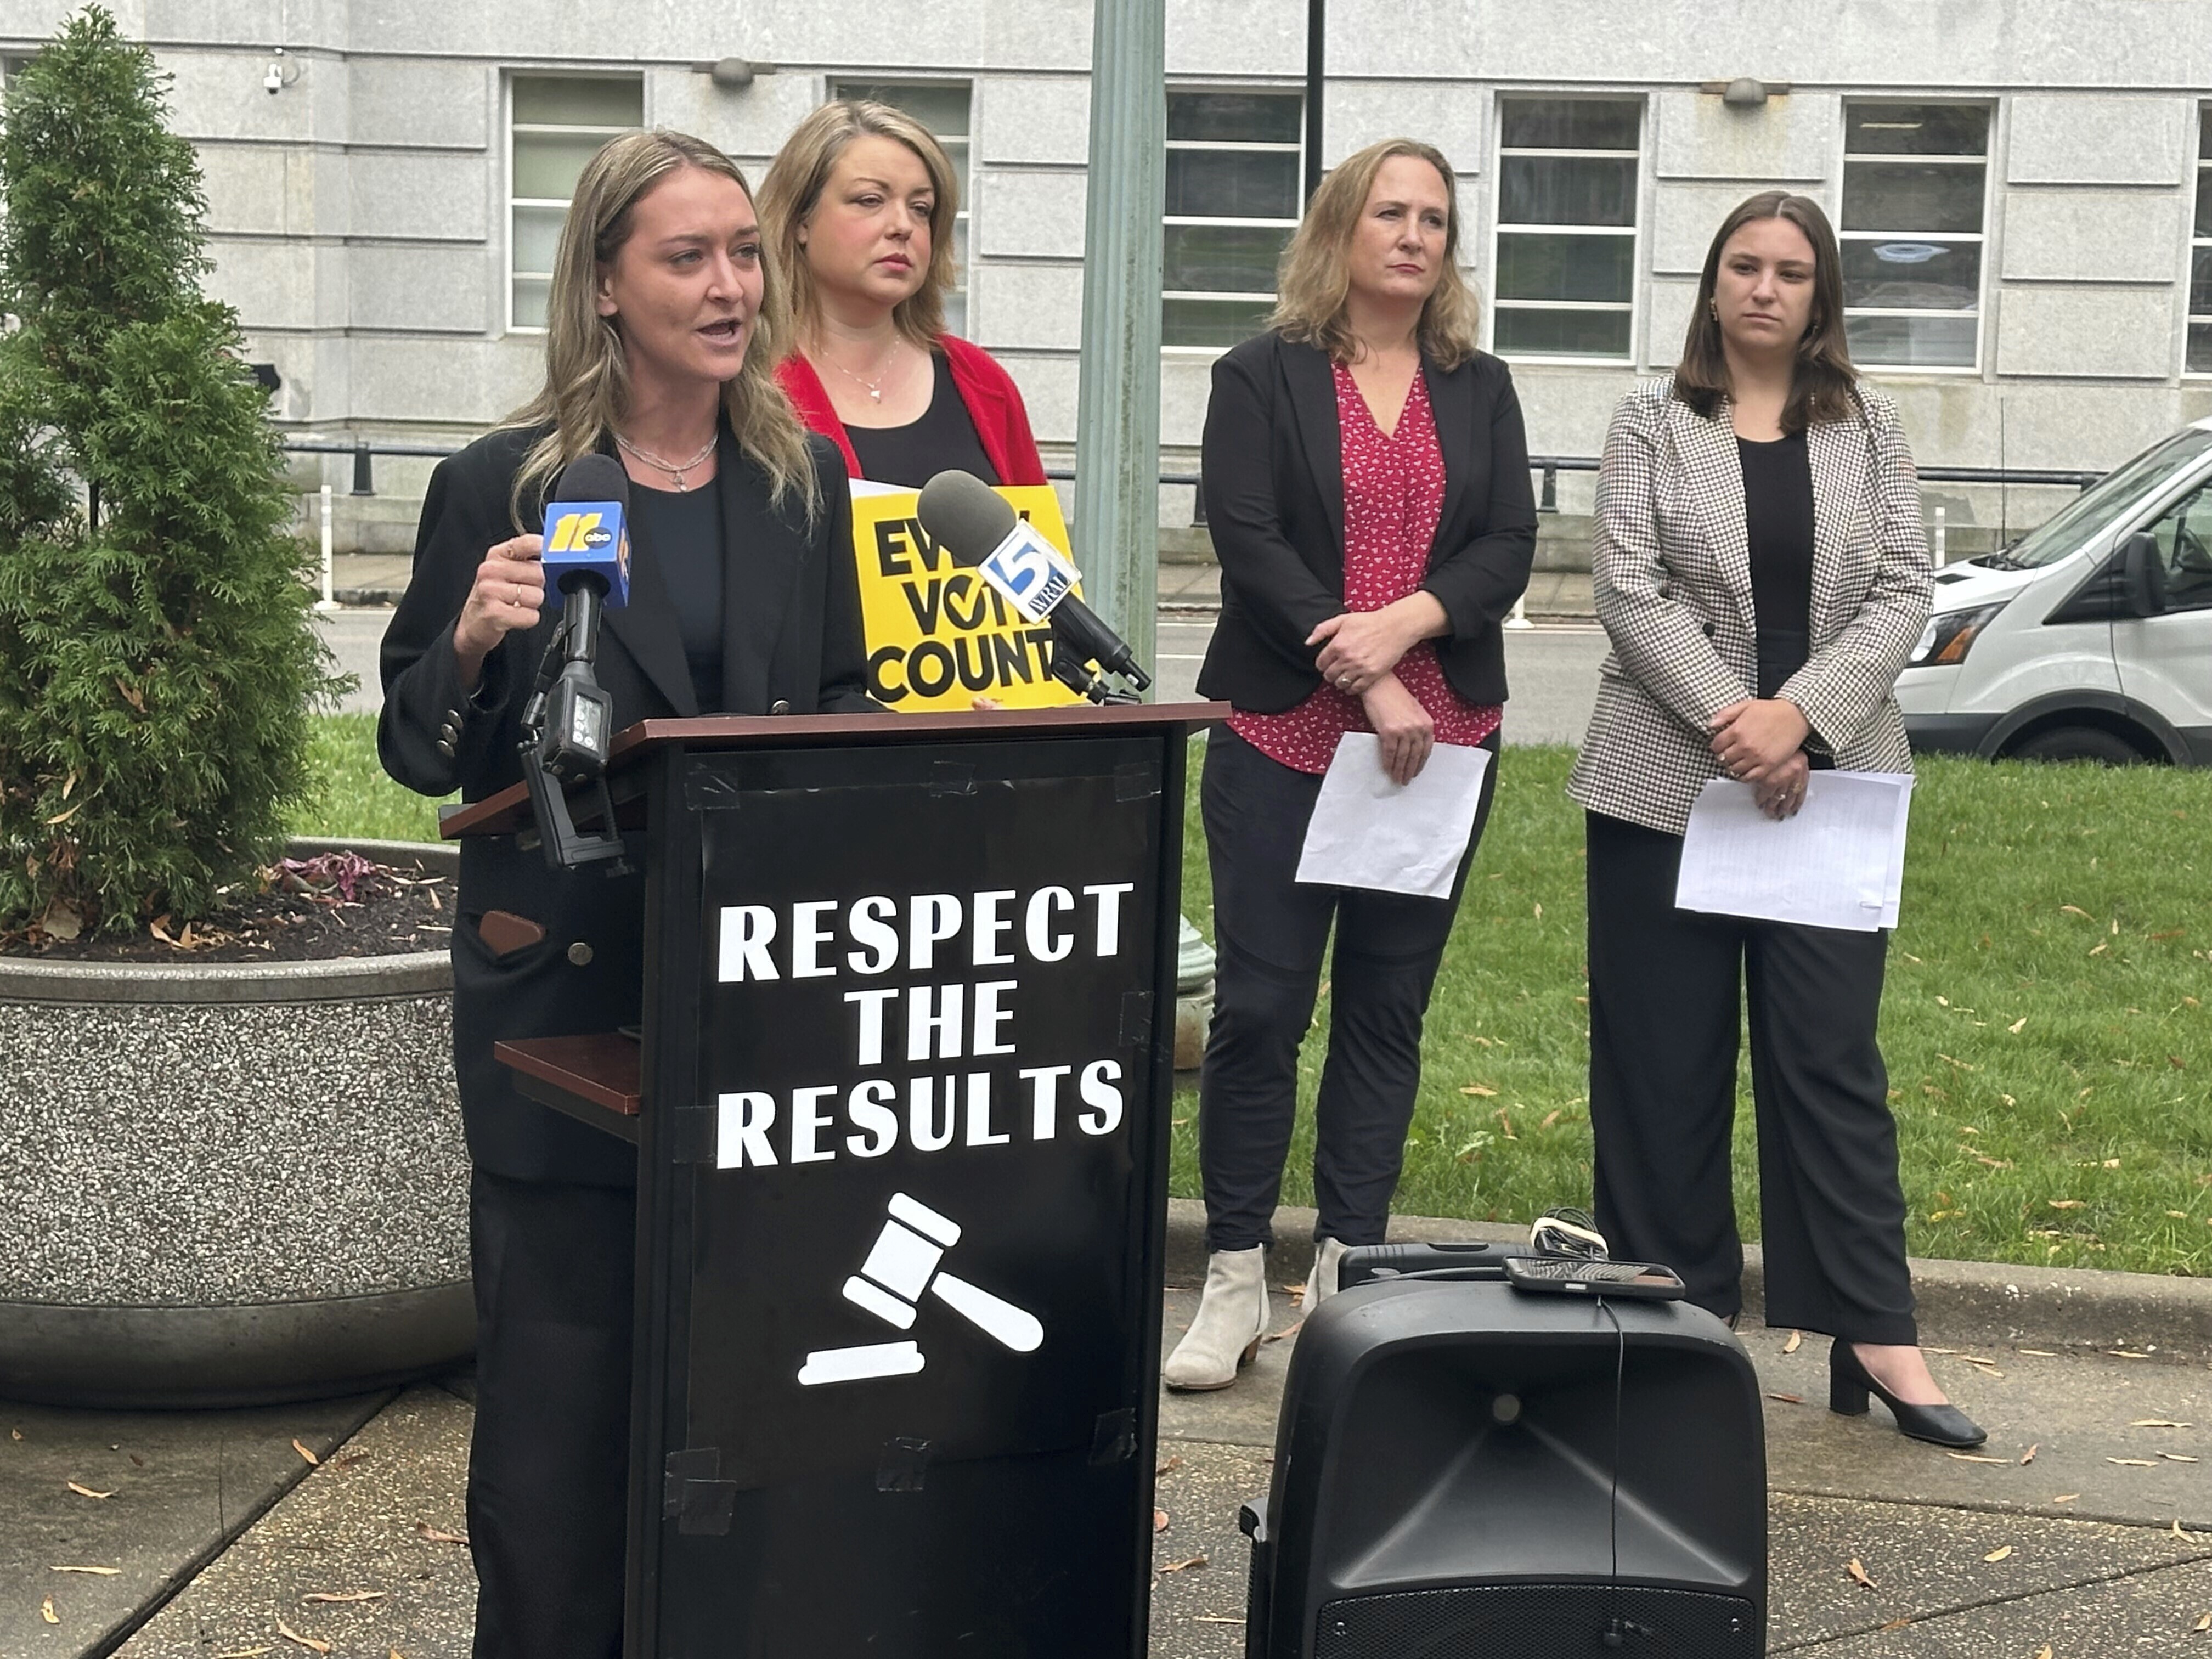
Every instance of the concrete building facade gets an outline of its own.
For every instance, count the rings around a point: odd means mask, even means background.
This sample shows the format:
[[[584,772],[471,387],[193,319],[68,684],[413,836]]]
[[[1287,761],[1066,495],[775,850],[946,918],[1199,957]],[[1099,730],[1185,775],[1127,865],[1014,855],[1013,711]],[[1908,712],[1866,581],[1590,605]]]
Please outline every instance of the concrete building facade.
[[[1820,198],[1843,234],[1854,352],[1900,404],[1923,465],[2106,468],[2212,404],[2212,7],[2168,0],[1859,0],[1792,9],[1706,0],[1328,0],[1321,161],[1401,132],[1435,142],[1452,161],[1492,345],[1513,364],[1538,453],[1594,456],[1620,392],[1674,361],[1712,228],[1744,194],[1781,185]],[[173,74],[173,122],[198,144],[206,177],[215,292],[238,307],[253,353],[283,377],[274,410],[299,435],[429,442],[465,440],[525,398],[540,374],[542,273],[574,170],[607,134],[641,122],[696,132],[760,172],[799,117],[833,92],[866,90],[904,101],[945,137],[969,178],[959,315],[1021,383],[1050,463],[1073,454],[1083,255],[1091,0],[940,0],[935,4],[483,0],[116,0],[118,18]],[[1306,0],[1168,0],[1169,172],[1162,401],[1163,469],[1194,465],[1213,357],[1265,311],[1273,255],[1296,221],[1305,149]],[[2066,492],[1937,485],[1957,546],[2037,522]],[[374,501],[347,504],[344,544],[404,545],[428,464],[384,461]],[[19,61],[69,15],[58,0],[0,0],[0,56]],[[1163,523],[1188,523],[1188,489],[1163,491]],[[1587,478],[1562,479],[1562,506],[1587,501]]]

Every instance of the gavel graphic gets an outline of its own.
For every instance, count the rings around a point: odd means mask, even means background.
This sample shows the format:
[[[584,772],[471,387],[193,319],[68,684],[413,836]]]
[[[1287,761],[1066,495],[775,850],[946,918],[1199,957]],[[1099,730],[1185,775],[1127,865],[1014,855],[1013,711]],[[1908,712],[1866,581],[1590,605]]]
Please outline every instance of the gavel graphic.
[[[902,1330],[913,1328],[923,1294],[934,1295],[1007,1348],[1018,1352],[1034,1352],[1043,1341],[1043,1328],[1036,1317],[940,1267],[944,1255],[963,1236],[959,1224],[902,1192],[889,1200],[889,1217],[858,1273],[847,1279],[842,1291],[848,1300]],[[805,1385],[908,1374],[921,1370],[925,1361],[917,1344],[908,1340],[810,1352],[798,1378]]]

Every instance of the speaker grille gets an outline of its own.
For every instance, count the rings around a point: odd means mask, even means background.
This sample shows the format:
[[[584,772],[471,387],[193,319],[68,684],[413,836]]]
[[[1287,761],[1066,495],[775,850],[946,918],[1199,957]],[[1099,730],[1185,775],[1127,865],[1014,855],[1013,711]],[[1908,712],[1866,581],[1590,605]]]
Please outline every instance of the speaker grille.
[[[1486,1584],[1341,1599],[1322,1606],[1318,1620],[1316,1659],[1757,1659],[1762,1646],[1756,1607],[1745,1599],[1709,1593],[1600,1584]],[[1604,1641],[1609,1628],[1620,1633],[1618,1646]]]

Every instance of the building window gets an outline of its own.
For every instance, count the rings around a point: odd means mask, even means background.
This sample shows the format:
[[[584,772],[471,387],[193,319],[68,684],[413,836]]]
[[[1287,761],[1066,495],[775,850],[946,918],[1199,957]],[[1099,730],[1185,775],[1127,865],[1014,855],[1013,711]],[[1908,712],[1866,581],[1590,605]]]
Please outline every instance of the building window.
[[[1848,340],[1854,360],[1864,365],[1972,368],[1978,361],[1990,111],[1981,106],[1856,101],[1845,105],[1845,139],[1839,235]]]
[[[643,126],[643,88],[641,76],[562,76],[516,75],[511,83],[510,157],[510,328],[535,330],[545,327],[548,293],[559,234],[582,168],[611,138]]]
[[[1277,264],[1301,213],[1304,104],[1302,94],[1170,90],[1167,94],[1162,344],[1224,349],[1258,333],[1274,305]]]
[[[972,184],[971,161],[971,89],[967,84],[840,81],[830,83],[831,98],[878,102],[897,108],[923,125],[945,149],[958,185],[958,208],[954,224],[954,289],[945,298],[947,331],[961,337],[967,333]]]
[[[1499,100],[1499,153],[1492,331],[1494,348],[1501,356],[1626,362],[1631,356],[1635,283],[1642,105],[1635,100],[1506,98]]]
[[[2200,155],[2197,170],[2191,257],[2186,368],[2191,374],[2212,374],[2212,105],[2200,110]]]

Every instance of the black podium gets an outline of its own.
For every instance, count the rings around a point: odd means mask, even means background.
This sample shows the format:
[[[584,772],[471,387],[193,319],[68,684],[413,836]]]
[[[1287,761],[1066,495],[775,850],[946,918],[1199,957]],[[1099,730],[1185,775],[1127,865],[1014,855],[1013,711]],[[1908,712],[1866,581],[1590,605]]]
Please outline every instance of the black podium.
[[[640,1200],[626,1650],[629,1659],[1140,1657],[1146,1646],[1186,737],[1218,704],[925,716],[733,718],[642,723],[617,738],[610,774],[619,821],[644,831],[648,859],[643,1030],[499,1044],[532,1097],[637,1143]],[[453,817],[445,834],[514,833],[529,823],[520,787]]]

